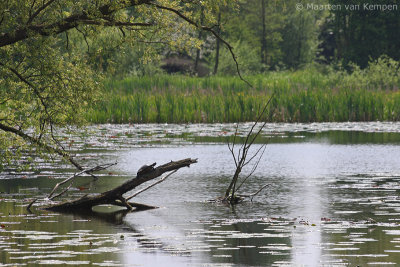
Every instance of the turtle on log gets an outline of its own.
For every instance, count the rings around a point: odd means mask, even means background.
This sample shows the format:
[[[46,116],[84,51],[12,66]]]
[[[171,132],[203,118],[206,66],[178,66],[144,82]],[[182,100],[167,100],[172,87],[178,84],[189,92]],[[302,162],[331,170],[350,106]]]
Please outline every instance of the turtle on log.
[[[151,172],[154,171],[154,167],[156,164],[156,162],[150,165],[144,165],[138,170],[137,175],[138,176],[146,174]]]

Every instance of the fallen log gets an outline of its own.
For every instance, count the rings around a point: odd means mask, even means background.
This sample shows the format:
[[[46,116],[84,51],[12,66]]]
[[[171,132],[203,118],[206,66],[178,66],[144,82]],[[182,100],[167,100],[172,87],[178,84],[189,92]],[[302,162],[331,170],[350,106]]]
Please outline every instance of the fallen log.
[[[197,162],[197,159],[191,159],[189,158],[177,161],[172,161],[163,165],[161,165],[148,172],[141,174],[140,173],[134,178],[115,188],[97,195],[87,195],[75,200],[62,202],[62,203],[55,204],[44,207],[47,210],[57,211],[90,210],[94,206],[108,204],[122,206],[126,207],[128,210],[132,210],[135,206],[139,207],[144,205],[142,204],[128,202],[123,196],[123,194],[146,182],[156,178],[167,172],[174,171],[184,167],[190,167],[190,165]]]

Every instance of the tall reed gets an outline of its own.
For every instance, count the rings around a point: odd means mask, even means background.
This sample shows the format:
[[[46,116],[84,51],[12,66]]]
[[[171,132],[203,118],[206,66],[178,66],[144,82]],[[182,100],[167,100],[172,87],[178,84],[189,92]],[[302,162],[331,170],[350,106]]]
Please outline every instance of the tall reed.
[[[400,84],[400,79],[391,79],[390,83],[382,87],[377,86],[373,87],[366,81],[368,74],[360,75],[360,73],[330,72],[326,75],[312,69],[294,72],[273,72],[263,75],[247,77],[254,88],[249,87],[237,77],[213,77],[201,78],[182,76],[163,75],[152,77],[129,77],[122,80],[108,79],[105,84],[104,98],[86,113],[88,120],[94,123],[166,123],[231,122],[254,121],[256,114],[274,92],[274,97],[269,107],[270,111],[265,120],[276,122],[318,122],[341,121],[395,121],[400,120],[400,93],[398,89]]]

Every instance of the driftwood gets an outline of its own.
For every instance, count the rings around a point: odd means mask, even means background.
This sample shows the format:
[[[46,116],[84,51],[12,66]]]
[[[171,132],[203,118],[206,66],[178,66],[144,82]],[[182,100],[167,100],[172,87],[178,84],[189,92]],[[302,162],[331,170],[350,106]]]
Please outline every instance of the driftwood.
[[[138,175],[134,178],[115,188],[97,195],[87,195],[75,200],[63,202],[58,204],[51,205],[43,208],[48,210],[57,211],[91,210],[92,207],[97,205],[108,204],[126,207],[129,211],[133,208],[142,209],[154,208],[155,207],[141,204],[128,202],[126,198],[123,197],[123,194],[130,191],[141,184],[156,178],[167,172],[175,171],[183,167],[188,167],[192,164],[197,162],[197,159],[191,159],[189,158],[177,161],[173,161],[157,167],[152,171],[141,175]]]

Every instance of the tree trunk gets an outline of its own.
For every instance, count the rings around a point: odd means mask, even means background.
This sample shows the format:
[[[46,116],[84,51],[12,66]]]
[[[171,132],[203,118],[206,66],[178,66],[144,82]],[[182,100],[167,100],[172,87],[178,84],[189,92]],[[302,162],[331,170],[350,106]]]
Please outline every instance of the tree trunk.
[[[196,56],[194,66],[194,70],[197,76],[198,74],[198,69],[200,57],[201,48],[197,48],[196,52]],[[204,14],[203,16],[204,10],[203,5],[201,8],[201,12],[200,25],[203,25],[204,19]],[[203,35],[203,31],[201,30],[200,30],[198,35],[198,39],[201,40],[202,40]]]
[[[266,11],[265,2],[267,0],[260,0],[261,2],[261,13],[262,25],[261,44],[261,63],[266,65],[267,63],[267,49],[266,30],[266,24],[265,19],[266,21],[266,16],[265,9]]]
[[[235,187],[237,181],[239,177],[241,171],[241,167],[237,167],[233,177],[230,184],[227,189],[225,194],[225,198],[228,198],[232,191],[232,198],[234,197]]]
[[[220,41],[217,37],[216,40],[216,46],[215,63],[213,73],[213,75],[216,75],[218,71],[219,60],[220,46]],[[218,19],[217,23],[218,23],[217,33],[220,34],[221,30],[220,26],[221,18],[221,12],[219,12],[218,15]]]

